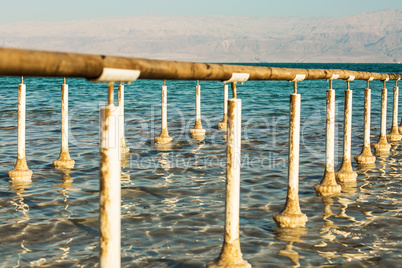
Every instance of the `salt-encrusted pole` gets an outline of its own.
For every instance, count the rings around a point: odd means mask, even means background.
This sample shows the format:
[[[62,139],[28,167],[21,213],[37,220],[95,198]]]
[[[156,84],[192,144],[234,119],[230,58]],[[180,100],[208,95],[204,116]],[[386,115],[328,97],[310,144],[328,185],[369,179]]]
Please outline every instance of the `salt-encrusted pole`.
[[[68,86],[64,77],[63,82],[61,89],[61,151],[58,159],[53,161],[54,166],[57,168],[66,168],[70,169],[74,167],[75,161],[71,159],[69,152],[68,143],[68,128],[69,130],[68,123]]]
[[[119,108],[113,104],[113,82],[109,82],[108,106],[101,108],[101,115],[100,166],[100,267],[104,268],[113,267],[120,267],[120,263],[121,223],[120,219],[121,213],[121,187],[120,148],[120,138],[118,125],[120,114]]]
[[[165,84],[165,80],[161,90],[162,96],[161,95],[162,101],[161,107],[162,111],[162,127],[161,132],[159,137],[155,137],[155,139],[154,139],[156,144],[160,144],[162,145],[170,143],[172,140],[168,133],[167,120],[167,87]]]
[[[125,136],[124,123],[125,125],[124,114],[124,84],[122,83],[121,82],[118,88],[118,105],[120,110],[119,125],[120,136],[121,144],[121,152],[124,154],[129,152],[130,150],[130,148],[126,145]]]
[[[227,129],[227,109],[228,91],[228,86],[225,82],[224,87],[224,107],[223,118],[221,122],[219,123],[218,124],[218,129],[224,131],[228,130]]]
[[[196,110],[196,120],[193,129],[190,129],[190,133],[193,138],[200,139],[205,136],[205,129],[202,128],[201,119],[201,86],[200,86],[198,81],[197,80],[196,91],[196,106],[195,104]]]
[[[387,92],[386,83],[389,79],[383,81],[383,87],[381,93],[381,123],[380,134],[378,142],[373,144],[373,146],[377,155],[381,155],[388,154],[390,150],[391,146],[387,141],[386,131],[387,115]]]
[[[114,267],[119,268],[121,261],[120,253],[121,233],[121,167],[120,162],[121,150],[119,125],[120,109],[114,105],[114,81],[133,82],[140,76],[140,70],[134,70],[111,68],[103,68],[102,75],[91,81],[108,82],[108,106],[104,107],[100,109],[100,196],[100,207],[99,211],[100,217],[100,267],[105,268]]]
[[[321,183],[314,186],[317,195],[322,196],[326,196],[334,194],[337,194],[341,192],[341,187],[336,181],[335,177],[334,164],[334,158],[335,154],[334,150],[335,142],[335,90],[332,89],[332,80],[338,78],[338,75],[333,75],[330,80],[330,87],[327,91],[326,108],[326,165],[324,174],[324,178],[322,179]]]
[[[341,167],[335,174],[336,179],[342,183],[356,182],[357,173],[353,170],[351,162],[351,141],[352,119],[352,100],[353,92],[350,88],[350,81],[353,81],[355,77],[351,75],[347,80],[347,89],[345,90],[344,97],[345,100],[344,105],[344,125],[343,154],[343,158],[342,162]]]
[[[395,82],[395,86],[393,89],[393,110],[392,127],[390,132],[387,136],[388,140],[391,142],[397,141],[401,140],[402,136],[399,134],[402,133],[402,122],[398,129],[398,111],[399,93],[399,89],[397,85],[397,79]]]
[[[225,221],[224,232],[224,240],[220,256],[214,261],[208,264],[207,267],[252,267],[249,263],[243,259],[240,246],[239,232],[240,226],[240,178],[241,156],[241,99],[233,98],[228,100],[228,134],[227,150],[226,183]],[[231,86],[235,85],[234,81]]]
[[[356,162],[360,165],[371,165],[375,163],[375,156],[372,155],[370,143],[370,138],[371,116],[371,90],[369,87],[369,81],[373,80],[372,76],[367,82],[367,88],[365,88],[364,93],[364,142],[362,151],[360,155],[356,156],[355,157]]]
[[[301,81],[305,78],[294,81],[294,94],[290,94],[290,104],[289,127],[289,143],[288,166],[288,187],[286,203],[283,211],[279,214],[275,214],[273,218],[277,225],[284,228],[293,228],[304,227],[307,221],[307,216],[301,212],[299,201],[299,158],[300,136],[300,122],[301,100],[301,95],[297,93],[297,81]]]
[[[18,128],[17,151],[17,160],[14,169],[8,172],[9,176],[11,179],[13,184],[27,184],[31,183],[32,171],[28,168],[26,160],[25,149],[25,124],[26,102],[26,86],[23,82],[23,77],[21,77],[21,83],[18,88]]]

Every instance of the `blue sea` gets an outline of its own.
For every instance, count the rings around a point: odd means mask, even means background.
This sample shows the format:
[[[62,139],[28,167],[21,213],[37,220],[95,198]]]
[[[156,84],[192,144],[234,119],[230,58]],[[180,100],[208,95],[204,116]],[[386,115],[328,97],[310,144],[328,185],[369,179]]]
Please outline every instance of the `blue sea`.
[[[401,182],[402,142],[393,143],[390,156],[377,158],[376,166],[368,170],[359,170],[353,162],[354,169],[358,172],[357,187],[331,197],[317,197],[313,187],[323,179],[325,164],[325,112],[327,80],[298,82],[298,92],[301,96],[300,197],[301,210],[308,216],[307,228],[293,232],[277,228],[271,216],[283,209],[286,197],[287,179],[289,96],[293,91],[293,84],[286,81],[247,81],[237,89],[238,98],[242,99],[242,148],[240,238],[243,258],[256,267],[398,267],[402,258],[401,201]],[[166,81],[168,92],[168,129],[173,141],[172,146],[162,150],[153,144],[154,137],[159,135],[161,123],[161,88],[163,80],[139,80],[125,86],[125,136],[130,152],[122,162],[121,194],[121,259],[123,267],[201,267],[218,257],[223,242],[224,232],[226,134],[216,129],[223,116],[223,83],[216,81],[201,81],[202,124],[206,131],[206,138],[202,141],[191,140],[189,133],[195,122],[195,81]],[[23,78],[27,88],[26,125],[26,155],[29,168],[33,171],[32,184],[26,187],[17,187],[11,183],[7,173],[14,167],[17,156],[17,110],[19,77],[0,77],[0,267],[99,267],[99,109],[107,102],[107,84],[93,83],[77,78],[66,78],[69,89],[69,150],[76,167],[68,171],[56,170],[51,163],[59,157],[61,143],[61,90],[62,78]],[[363,95],[366,81],[352,81],[353,113],[352,156],[359,155],[363,143]],[[276,67],[342,69],[394,73],[402,73],[402,64],[280,64],[267,64]],[[332,87],[336,90],[336,169],[340,167],[343,148],[343,99],[346,82],[335,80]],[[380,130],[381,81],[372,81],[371,143],[377,142]],[[388,94],[388,132],[392,121],[392,82],[387,82]],[[117,84],[114,97],[117,105]]]

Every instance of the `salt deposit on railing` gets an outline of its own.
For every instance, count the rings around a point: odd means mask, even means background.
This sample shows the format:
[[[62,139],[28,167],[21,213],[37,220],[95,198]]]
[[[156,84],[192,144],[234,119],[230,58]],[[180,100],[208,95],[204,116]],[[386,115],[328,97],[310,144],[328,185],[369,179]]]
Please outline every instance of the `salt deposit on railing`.
[[[18,87],[18,139],[17,160],[14,169],[9,171],[8,173],[12,181],[18,184],[25,184],[25,183],[29,184],[31,181],[32,171],[28,168],[26,160],[25,149],[25,127],[26,105],[26,86],[23,82],[23,77],[21,77],[21,83]]]
[[[350,81],[354,80],[354,76],[350,76],[347,80],[347,88],[344,94],[344,125],[343,148],[343,157],[341,166],[339,170],[335,174],[336,179],[341,183],[356,183],[357,172],[353,171],[351,160],[351,145],[352,123],[352,100],[353,92],[350,88]]]
[[[227,127],[227,109],[228,91],[228,86],[225,82],[224,86],[224,90],[223,97],[224,95],[223,110],[223,117],[222,121],[218,123],[218,129],[224,131],[226,131]]]
[[[203,129],[201,121],[201,86],[200,86],[198,81],[197,80],[196,90],[196,94],[195,106],[196,114],[195,123],[193,129],[190,129],[190,133],[193,139],[198,140],[203,140],[205,137],[205,129]]]
[[[129,148],[126,144],[125,138],[124,123],[124,86],[121,82],[118,88],[118,105],[120,110],[119,125],[120,131],[121,151],[122,154],[127,153],[128,153],[130,149]]]
[[[326,108],[326,157],[325,166],[324,177],[320,184],[315,185],[314,187],[318,196],[326,196],[341,193],[341,186],[336,182],[335,175],[335,137],[335,91],[332,87],[332,80],[337,78],[337,76],[330,79],[330,87],[327,91]]]
[[[75,161],[71,159],[69,152],[68,145],[68,91],[68,87],[64,77],[64,81],[61,87],[61,135],[62,139],[61,150],[59,158],[53,162],[54,166],[58,168],[65,168],[70,169],[74,167]]]
[[[392,126],[391,130],[387,137],[391,142],[401,140],[402,136],[399,134],[402,133],[402,129],[400,126],[398,131],[398,105],[399,93],[399,89],[397,86],[397,82],[398,80],[395,81],[395,86],[393,89],[393,109]]]
[[[369,81],[371,81],[375,78],[371,77],[367,80],[367,86],[364,91],[364,141],[362,151],[358,156],[355,156],[355,159],[358,164],[364,166],[371,166],[375,163],[376,157],[372,154],[371,150],[370,139],[371,117],[371,90],[369,87]]]
[[[375,154],[380,156],[381,155],[388,155],[390,150],[391,146],[387,141],[386,134],[386,121],[387,115],[386,117],[387,109],[387,94],[386,81],[388,80],[384,80],[383,83],[383,87],[381,91],[381,115],[380,126],[381,124],[380,131],[380,135],[379,139],[377,143],[373,144],[373,146],[375,150]]]
[[[155,143],[158,144],[164,145],[169,144],[172,140],[168,133],[167,118],[167,87],[164,81],[164,84],[161,89],[161,115],[162,119],[161,130],[159,137],[155,137]]]
[[[305,226],[308,217],[301,212],[298,193],[301,95],[297,93],[297,82],[305,80],[328,79],[326,123],[326,153],[324,178],[315,188],[317,195],[326,196],[341,193],[341,188],[336,179],[341,183],[356,183],[356,174],[351,167],[351,134],[352,92],[349,85],[354,79],[367,81],[364,102],[364,142],[362,153],[354,158],[358,163],[366,166],[374,163],[376,159],[372,154],[370,143],[371,91],[368,81],[377,80],[383,81],[381,119],[381,133],[376,147],[377,152],[390,150],[386,140],[386,94],[385,81],[395,80],[392,130],[388,137],[390,141],[400,140],[397,124],[398,106],[398,91],[397,82],[402,76],[398,74],[387,74],[341,70],[317,69],[298,69],[178,62],[77,54],[0,48],[0,76],[31,76],[82,77],[90,80],[108,82],[108,106],[101,108],[100,181],[100,267],[120,267],[120,246],[121,170],[120,155],[130,149],[125,145],[124,128],[124,84],[119,85],[119,106],[114,106],[114,82],[131,82],[137,79],[204,80],[216,80],[225,82],[224,89],[224,114],[222,122],[218,124],[218,128],[228,131],[226,176],[225,234],[221,253],[216,261],[209,263],[209,267],[250,267],[249,263],[243,259],[240,247],[240,157],[241,145],[241,100],[237,98],[236,83],[251,80],[285,80],[294,82],[294,93],[290,95],[288,187],[285,209],[273,217],[279,227],[296,228]],[[25,156],[25,94],[26,88],[21,78],[18,101],[18,153],[15,168],[8,173],[14,183],[31,183],[32,171],[28,169]],[[334,164],[335,116],[335,91],[332,87],[332,81],[339,78],[346,81],[344,116],[344,154],[341,168],[335,175]],[[71,168],[75,165],[68,152],[68,87],[64,80],[62,87],[62,140],[60,158],[54,162],[55,167]],[[168,135],[167,120],[167,88],[164,82],[162,89],[161,105],[162,123],[160,136],[155,138],[155,142],[161,145],[168,144],[173,139]],[[191,132],[194,137],[205,136],[205,130],[201,125],[201,87],[197,81],[196,90],[196,122]],[[233,98],[228,100],[228,88],[226,83],[232,83]],[[327,210],[330,201],[323,199]],[[402,131],[402,123],[399,130]]]

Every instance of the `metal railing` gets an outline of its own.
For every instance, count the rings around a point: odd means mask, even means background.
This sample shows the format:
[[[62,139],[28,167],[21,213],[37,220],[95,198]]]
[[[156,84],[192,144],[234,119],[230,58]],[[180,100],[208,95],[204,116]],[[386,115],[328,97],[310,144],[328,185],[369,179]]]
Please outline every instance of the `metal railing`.
[[[291,81],[295,79],[297,75],[305,75],[304,80],[325,79],[331,79],[335,74],[340,79],[347,79],[352,76],[357,80],[368,80],[372,78],[375,80],[401,80],[402,74],[389,74],[365,72],[348,70],[328,69],[303,69],[283,68],[237,65],[197,63],[143,59],[100,55],[96,55],[28,50],[5,48],[0,48],[0,75],[7,76],[28,76],[51,77],[82,77],[90,80],[99,78],[105,68],[109,68],[131,70],[135,70],[140,72],[138,79],[184,80],[208,80],[227,81],[231,78],[233,73],[245,73],[249,74],[248,80],[284,80]]]
[[[352,169],[350,152],[352,92],[349,87],[349,82],[355,80],[366,80],[364,121],[365,125],[364,135],[365,139],[362,153],[354,159],[360,164],[373,164],[376,158],[371,154],[370,139],[370,103],[371,93],[368,81],[379,80],[384,82],[381,116],[381,134],[379,142],[374,146],[376,150],[390,150],[385,136],[386,108],[386,93],[385,82],[395,79],[394,96],[393,128],[387,139],[391,140],[401,140],[397,127],[398,92],[397,81],[402,78],[402,74],[392,74],[333,69],[304,69],[265,67],[241,65],[180,62],[95,55],[28,50],[8,48],[0,48],[0,76],[74,77],[86,78],[91,81],[108,81],[108,106],[101,109],[101,138],[100,151],[101,155],[100,174],[100,267],[120,267],[120,236],[115,234],[120,232],[120,181],[121,171],[119,158],[121,153],[129,150],[124,141],[124,116],[124,85],[119,85],[119,106],[115,106],[113,98],[114,82],[131,82],[138,79],[179,80],[215,80],[232,84],[233,98],[228,100],[226,83],[224,89],[224,119],[219,124],[219,129],[226,130],[226,121],[228,135],[227,154],[225,238],[221,253],[217,260],[209,264],[210,267],[225,267],[233,265],[237,267],[250,267],[247,261],[243,260],[239,240],[239,205],[241,126],[241,100],[236,98],[236,83],[251,80],[282,80],[294,82],[294,93],[290,95],[288,190],[287,199],[284,210],[279,214],[273,215],[278,227],[295,228],[304,226],[308,218],[300,210],[298,194],[299,171],[300,115],[301,96],[297,92],[297,82],[304,80],[326,79],[330,81],[330,87],[327,91],[326,150],[326,166],[324,179],[314,187],[318,195],[330,195],[340,193],[341,188],[337,181],[342,183],[355,182],[357,174]],[[335,95],[331,85],[334,79],[345,79],[348,85],[345,94],[344,155],[341,169],[335,175],[334,164],[334,137]],[[28,168],[25,157],[25,86],[22,79],[19,89],[18,118],[18,154],[16,167],[8,173],[12,180],[30,181],[32,173]],[[59,159],[53,162],[55,166],[74,167],[74,161],[69,157],[67,136],[68,128],[68,85],[62,84],[62,147]],[[167,131],[166,104],[166,86],[162,85],[162,129],[161,136],[155,139],[156,143],[165,144],[171,141]],[[196,93],[196,125],[191,134],[204,135],[200,118],[200,87],[197,82]]]

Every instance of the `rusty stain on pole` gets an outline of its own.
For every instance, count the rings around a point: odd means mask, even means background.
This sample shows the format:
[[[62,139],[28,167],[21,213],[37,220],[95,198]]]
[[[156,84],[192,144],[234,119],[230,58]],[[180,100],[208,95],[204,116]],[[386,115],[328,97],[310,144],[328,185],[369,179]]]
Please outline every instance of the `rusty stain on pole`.
[[[289,145],[288,168],[288,186],[286,203],[283,211],[279,214],[274,215],[273,218],[277,225],[284,228],[293,228],[304,227],[307,221],[307,216],[301,212],[299,202],[299,164],[300,130],[300,125],[301,95],[295,93],[290,95],[290,107],[289,130]]]
[[[167,87],[164,81],[164,85],[163,85],[161,90],[162,96],[161,95],[162,101],[161,107],[162,111],[161,113],[162,119],[162,126],[160,136],[154,139],[156,144],[164,145],[170,143],[172,140],[168,133],[167,120]]]
[[[18,88],[18,127],[17,150],[17,160],[14,169],[9,171],[8,173],[14,185],[23,185],[30,184],[31,182],[32,171],[28,168],[26,160],[25,149],[25,128],[26,106],[26,86],[23,82],[23,77],[21,77],[21,83]]]
[[[225,82],[224,87],[224,105],[223,120],[219,123],[218,124],[218,129],[222,131],[226,131],[227,129],[227,110],[228,92],[228,86]]]
[[[120,267],[121,219],[120,221],[121,211],[121,185],[120,148],[121,150],[119,131],[118,127],[120,114],[119,108],[111,102],[113,93],[113,82],[109,83],[109,105],[105,107],[101,108],[101,120],[100,124],[101,129],[100,152],[100,267]]]
[[[205,137],[205,129],[202,128],[201,117],[201,87],[197,80],[196,91],[196,100],[195,104],[196,112],[196,120],[193,129],[190,129],[190,133],[192,138],[198,140],[203,140]]]
[[[373,155],[371,151],[370,140],[371,115],[371,90],[369,87],[369,81],[372,79],[368,80],[367,81],[367,88],[365,88],[364,93],[364,142],[362,151],[360,155],[356,156],[355,157],[356,162],[361,166],[372,167],[370,166],[374,165],[376,159]]]
[[[208,264],[207,267],[252,267],[249,263],[243,259],[240,246],[239,232],[240,224],[240,178],[241,156],[241,99],[232,99],[228,100],[228,132],[227,155],[226,193],[225,218],[225,230],[224,241],[220,255],[216,260]]]
[[[337,183],[335,177],[334,165],[334,161],[335,129],[335,90],[332,89],[332,80],[330,80],[330,89],[327,90],[326,109],[326,165],[324,174],[324,178],[322,179],[321,183],[314,186],[317,195],[322,196],[326,196],[341,193],[341,186]]]
[[[341,183],[345,183],[356,182],[357,174],[352,168],[351,157],[351,143],[352,121],[352,112],[353,92],[350,88],[350,84],[348,83],[352,80],[347,80],[347,88],[344,94],[345,98],[344,107],[344,128],[343,151],[343,158],[342,162],[341,167],[335,174],[336,179]]]
[[[381,122],[380,134],[378,142],[373,144],[373,146],[375,150],[375,154],[379,156],[384,156],[388,155],[390,150],[391,146],[387,141],[386,129],[387,117],[387,89],[385,85],[385,79],[384,82],[384,87],[382,88],[381,95],[381,118],[380,122]]]
[[[68,143],[68,129],[69,131],[68,122],[68,87],[64,77],[63,82],[61,89],[61,136],[62,140],[61,145],[61,151],[58,159],[53,161],[54,166],[57,168],[65,168],[70,169],[74,167],[75,161],[71,159],[69,152]]]
[[[125,154],[129,152],[130,150],[130,148],[126,145],[125,136],[124,123],[125,125],[124,114],[124,84],[120,83],[119,87],[118,88],[118,103],[120,111],[119,123],[119,127],[121,144],[121,150],[122,154]]]

